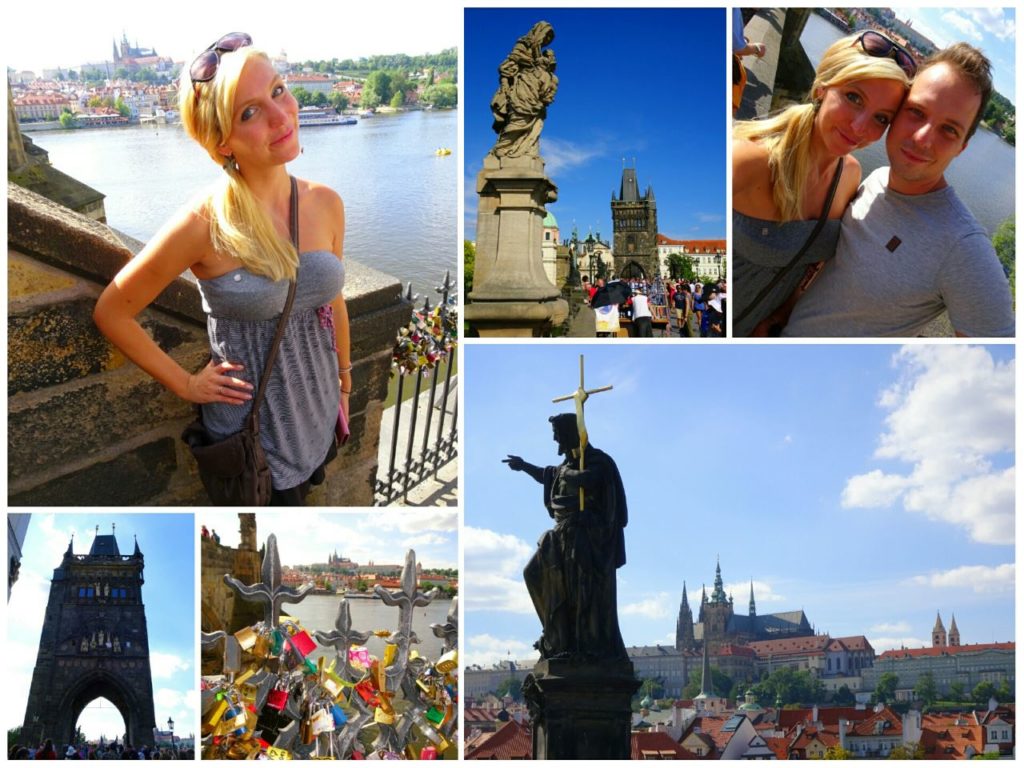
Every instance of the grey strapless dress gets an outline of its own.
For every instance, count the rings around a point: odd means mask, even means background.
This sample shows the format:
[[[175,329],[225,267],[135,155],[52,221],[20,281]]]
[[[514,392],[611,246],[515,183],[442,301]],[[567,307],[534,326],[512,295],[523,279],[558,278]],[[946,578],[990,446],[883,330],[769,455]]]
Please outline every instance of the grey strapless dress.
[[[798,252],[816,225],[817,220],[796,221],[783,223],[754,218],[733,210],[733,248],[732,261],[733,273],[730,287],[730,298],[733,302],[733,318],[739,318],[753,300],[775,276]],[[830,259],[834,256],[840,230],[840,219],[829,219],[799,263],[771,291],[742,322],[733,321],[732,332],[733,337],[748,337],[757,324],[785,301],[803,278],[806,265]]]
[[[300,254],[295,298],[260,410],[260,441],[265,451],[275,489],[286,490],[307,481],[324,460],[332,444],[340,399],[337,356],[330,303],[344,288],[344,264],[330,251],[312,251]],[[287,280],[275,282],[241,268],[209,280],[197,280],[206,314],[211,356],[216,363],[227,361],[246,366],[236,375],[252,384],[255,395],[289,290]],[[213,437],[220,440],[239,431],[251,410],[251,401],[242,405],[215,403],[202,405],[202,421]]]

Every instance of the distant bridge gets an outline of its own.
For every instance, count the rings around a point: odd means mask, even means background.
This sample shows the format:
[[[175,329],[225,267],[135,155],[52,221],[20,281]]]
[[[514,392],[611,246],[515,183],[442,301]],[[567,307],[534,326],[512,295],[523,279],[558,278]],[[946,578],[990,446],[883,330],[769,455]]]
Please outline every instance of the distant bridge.
[[[822,8],[814,8],[813,12],[828,21],[841,30],[846,33],[850,33],[851,29],[848,23],[840,17],[826,9]]]

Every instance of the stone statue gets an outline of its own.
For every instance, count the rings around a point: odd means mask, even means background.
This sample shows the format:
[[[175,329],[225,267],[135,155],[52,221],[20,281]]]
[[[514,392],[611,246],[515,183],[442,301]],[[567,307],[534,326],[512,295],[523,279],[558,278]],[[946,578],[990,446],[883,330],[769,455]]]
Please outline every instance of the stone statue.
[[[121,653],[121,647],[119,638],[116,634],[113,638],[113,649],[114,653]]]
[[[556,65],[554,52],[542,49],[554,40],[554,30],[548,22],[540,21],[535,24],[527,34],[519,38],[508,55],[499,66],[499,86],[491,101],[491,109],[494,120],[492,127],[499,136],[490,153],[499,158],[539,157],[539,139],[548,105],[552,103],[558,86],[558,77],[554,74]]]
[[[87,637],[83,636],[81,640],[80,647],[80,653],[87,653],[89,649],[89,642]]]
[[[513,471],[524,471],[544,487],[544,504],[556,525],[540,537],[537,550],[524,570],[525,581],[543,628],[542,636],[536,645],[543,659],[613,662],[628,660],[617,621],[616,570],[625,564],[624,528],[627,522],[627,509],[624,488],[617,468],[611,457],[583,441],[584,470],[579,470],[580,435],[575,414],[560,414],[549,418],[563,461],[559,466],[537,467],[512,454],[505,461]]]

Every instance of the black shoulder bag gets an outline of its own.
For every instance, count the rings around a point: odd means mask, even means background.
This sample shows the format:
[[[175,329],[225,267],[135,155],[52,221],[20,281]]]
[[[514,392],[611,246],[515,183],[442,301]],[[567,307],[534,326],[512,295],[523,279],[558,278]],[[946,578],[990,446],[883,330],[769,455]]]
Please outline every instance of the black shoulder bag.
[[[815,240],[824,226],[833,202],[843,168],[844,158],[840,157],[821,213],[814,228],[803,245],[787,264],[779,270],[773,278],[755,297],[739,316],[733,320],[735,326],[747,318],[750,314],[793,269]]]
[[[259,412],[297,289],[294,278],[290,283],[287,299],[276,330],[250,414],[240,431],[220,441],[215,441],[202,423],[201,410],[197,407],[197,417],[183,432],[182,439],[189,447],[197,463],[201,480],[212,503],[221,506],[264,506],[269,504],[272,487],[271,473],[259,437]],[[291,177],[290,232],[292,241],[298,251],[299,235],[297,182]]]

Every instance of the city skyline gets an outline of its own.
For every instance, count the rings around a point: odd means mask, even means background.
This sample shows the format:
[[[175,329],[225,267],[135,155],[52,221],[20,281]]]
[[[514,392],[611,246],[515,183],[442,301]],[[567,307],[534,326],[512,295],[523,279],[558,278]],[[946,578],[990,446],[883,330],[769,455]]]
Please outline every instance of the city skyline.
[[[322,562],[334,551],[359,563],[404,564],[406,551],[412,549],[425,569],[458,569],[457,527],[459,518],[456,512],[444,509],[425,508],[413,511],[394,510],[387,513],[343,512],[328,514],[305,514],[284,519],[280,513],[256,512],[257,548],[262,547],[270,533],[275,533],[282,565],[292,567]],[[197,515],[197,524],[217,531],[222,546],[237,547],[239,542],[239,521],[237,512],[209,510]]]
[[[539,144],[548,175],[558,188],[558,200],[546,207],[559,223],[562,239],[570,238],[574,220],[582,239],[592,230],[608,242],[612,236],[610,201],[612,191],[618,196],[623,167],[636,167],[641,193],[650,185],[657,199],[659,232],[676,239],[725,239],[725,145],[726,131],[725,9],[664,9],[468,8],[465,13],[464,97],[462,102],[465,125],[465,238],[474,241],[477,209],[476,176],[495,140],[489,104],[498,84],[497,67],[516,42],[540,19],[552,24],[556,36],[550,47],[557,59],[558,90],[547,114]],[[678,74],[688,62],[713,75],[691,79]]]
[[[402,11],[403,24],[388,23],[374,7],[357,4],[345,7],[341,24],[319,24],[309,17],[305,22],[282,23],[279,6],[263,1],[226,0],[218,5],[218,14],[157,13],[155,6],[116,0],[104,4],[102,15],[80,5],[62,2],[51,5],[61,22],[48,25],[44,46],[38,36],[12,34],[30,21],[18,15],[29,12],[18,5],[8,15],[8,33],[4,41],[6,64],[17,71],[30,70],[41,76],[43,69],[70,68],[111,59],[112,44],[127,33],[130,43],[153,49],[177,62],[190,61],[210,43],[231,31],[249,32],[257,46],[274,56],[285,50],[290,61],[341,59],[403,53],[412,56],[458,47],[457,10],[453,7],[448,15],[428,6],[412,5]]]
[[[520,575],[541,533],[550,526],[539,485],[500,462],[510,452],[538,465],[558,463],[546,417],[566,409],[550,401],[578,385],[578,352],[586,352],[587,387],[615,386],[587,401],[587,421],[591,442],[617,460],[629,503],[626,565],[618,571],[620,624],[626,645],[672,645],[684,580],[694,617],[698,615],[702,584],[711,590],[719,557],[727,594],[734,595],[737,613],[745,614],[752,580],[758,614],[803,609],[818,634],[866,636],[878,654],[890,648],[928,646],[937,610],[947,627],[955,613],[963,644],[1014,641],[1014,563],[1013,347],[914,346],[793,345],[674,348],[561,345],[530,349],[528,363],[517,346],[466,347],[465,619],[467,665],[536,657],[530,647],[541,631]]]
[[[23,723],[54,569],[60,566],[72,536],[74,554],[87,554],[98,531],[99,535],[115,534],[121,554],[131,554],[136,539],[145,561],[142,595],[146,611],[154,701],[157,726],[165,730],[168,717],[174,718],[176,736],[198,735],[196,712],[198,701],[195,678],[194,651],[195,636],[194,529],[193,514],[129,514],[105,512],[59,514],[32,512],[23,548],[19,579],[14,585],[8,607],[9,619],[7,629],[8,680],[14,705],[6,709],[7,729],[18,727]],[[101,697],[88,704],[77,722],[88,738],[120,738],[126,728],[118,710]]]

